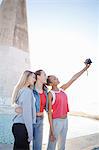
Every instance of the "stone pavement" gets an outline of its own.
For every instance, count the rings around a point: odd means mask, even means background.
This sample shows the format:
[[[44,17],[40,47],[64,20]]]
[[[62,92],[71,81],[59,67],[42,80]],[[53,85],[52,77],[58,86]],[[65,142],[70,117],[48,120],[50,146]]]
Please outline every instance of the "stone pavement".
[[[95,133],[97,134],[93,134],[79,137],[67,140],[66,149],[67,150],[99,150],[99,133]],[[0,150],[12,150],[13,145],[4,144],[0,144]],[[43,150],[46,150],[46,145],[43,145]]]

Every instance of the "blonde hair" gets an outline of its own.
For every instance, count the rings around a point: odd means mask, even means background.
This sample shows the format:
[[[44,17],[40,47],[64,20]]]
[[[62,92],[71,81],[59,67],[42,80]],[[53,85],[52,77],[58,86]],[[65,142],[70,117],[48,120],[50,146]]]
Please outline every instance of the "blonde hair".
[[[16,102],[17,96],[20,89],[23,88],[26,83],[27,80],[29,76],[33,73],[36,74],[34,72],[27,70],[25,71],[24,71],[20,77],[19,81],[18,82],[14,88],[14,89],[12,93],[12,105]]]

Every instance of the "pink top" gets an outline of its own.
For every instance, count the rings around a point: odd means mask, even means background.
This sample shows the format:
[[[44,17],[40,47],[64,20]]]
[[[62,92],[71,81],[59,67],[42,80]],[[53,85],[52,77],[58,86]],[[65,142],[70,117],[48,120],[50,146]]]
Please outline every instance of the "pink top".
[[[61,90],[58,92],[53,91],[55,92],[55,101],[53,105],[52,103],[52,109],[53,113],[52,111],[52,117],[53,119],[58,118],[60,118],[68,114],[66,113],[69,112],[68,99],[66,93],[63,91]]]

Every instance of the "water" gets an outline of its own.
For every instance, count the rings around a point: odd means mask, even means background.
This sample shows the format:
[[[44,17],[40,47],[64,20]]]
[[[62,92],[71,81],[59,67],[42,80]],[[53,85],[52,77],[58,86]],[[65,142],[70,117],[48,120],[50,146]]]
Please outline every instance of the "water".
[[[13,115],[9,114],[11,115],[7,114],[0,114],[0,143],[10,144],[13,143],[13,137],[11,129],[12,131],[12,121]]]
[[[99,121],[86,118],[73,116],[69,116],[69,126],[68,133],[67,137],[68,139],[77,137],[86,135],[93,134],[98,132],[99,134]]]
[[[15,115],[14,110],[11,106],[7,105],[2,105],[1,103],[0,108],[0,143],[11,144],[13,143],[14,139],[12,133],[12,127],[13,121],[12,120]]]
[[[67,139],[68,139],[81,136],[87,135],[99,132],[99,121],[85,118],[81,117],[73,116],[68,116],[68,120],[69,126],[68,130]],[[11,132],[12,128],[12,122],[13,124],[12,120],[15,114],[14,113],[13,109],[7,106],[5,107],[0,108],[0,143],[5,143],[9,144],[13,143],[14,139],[13,140],[12,130]],[[44,123],[43,144],[47,144],[48,140],[49,132],[49,125],[48,120],[46,112],[45,114]]]

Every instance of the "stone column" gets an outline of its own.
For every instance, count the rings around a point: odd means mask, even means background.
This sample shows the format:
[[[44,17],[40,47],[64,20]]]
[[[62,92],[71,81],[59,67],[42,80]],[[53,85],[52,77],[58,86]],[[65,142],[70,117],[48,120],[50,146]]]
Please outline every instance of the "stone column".
[[[26,7],[26,0],[3,0],[0,6],[0,103],[1,105],[5,104],[9,105],[11,101],[11,97],[12,91],[15,85],[18,80],[20,75],[25,69],[29,69],[30,67],[29,55],[28,38],[27,16]]]

